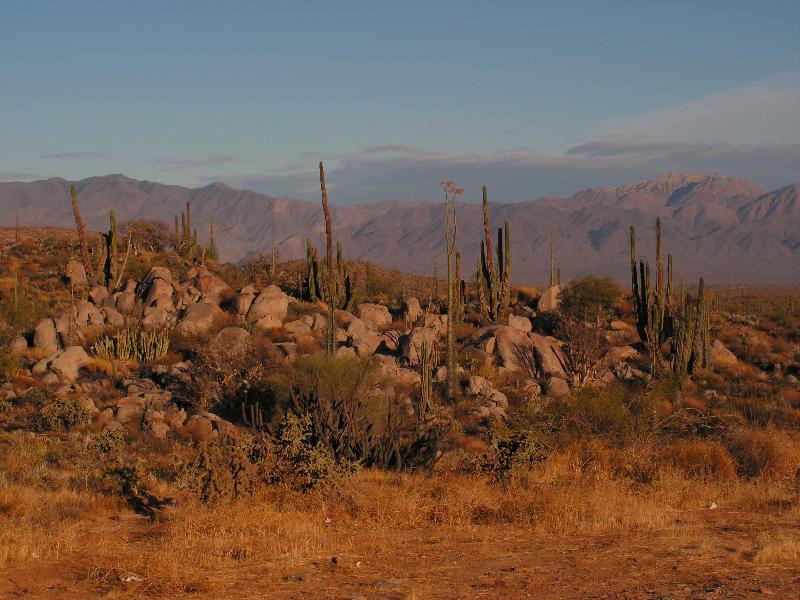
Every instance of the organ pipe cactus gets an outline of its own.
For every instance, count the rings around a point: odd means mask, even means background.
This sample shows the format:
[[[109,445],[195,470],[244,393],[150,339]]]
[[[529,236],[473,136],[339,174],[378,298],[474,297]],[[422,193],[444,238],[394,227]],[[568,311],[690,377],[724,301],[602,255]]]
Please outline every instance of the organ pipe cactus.
[[[483,185],[483,204],[484,240],[481,244],[481,250],[476,271],[476,281],[481,309],[485,317],[494,322],[499,321],[506,314],[510,298],[510,282],[511,266],[509,228],[506,220],[503,228],[498,229],[497,254],[497,264],[495,266],[489,216],[487,187]]]
[[[655,373],[662,366],[679,375],[690,375],[694,370],[708,366],[709,332],[709,311],[704,292],[704,282],[701,277],[697,297],[694,301],[684,289],[682,280],[677,302],[674,297],[672,256],[668,254],[666,273],[663,264],[661,221],[656,219],[656,260],[655,287],[652,286],[652,276],[649,261],[639,260],[637,265],[635,227],[630,227],[630,260],[632,293],[638,333],[648,350],[651,360],[651,372]]]
[[[161,359],[167,354],[169,347],[169,335],[167,331],[147,331],[139,329],[127,328],[111,336],[107,335],[95,342],[91,349],[95,356],[109,360],[145,362],[153,362]]]

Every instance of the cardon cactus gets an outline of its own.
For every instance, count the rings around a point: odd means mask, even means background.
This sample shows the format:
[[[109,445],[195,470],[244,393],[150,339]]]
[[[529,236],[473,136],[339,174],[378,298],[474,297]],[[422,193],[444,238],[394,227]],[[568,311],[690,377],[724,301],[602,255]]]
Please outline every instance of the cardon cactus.
[[[692,301],[688,293],[684,293],[682,284],[677,301],[674,297],[672,256],[668,254],[666,273],[663,264],[661,220],[656,220],[656,261],[655,286],[653,290],[650,263],[644,259],[637,262],[635,227],[630,227],[630,259],[632,294],[638,332],[650,355],[652,373],[664,367],[677,374],[688,376],[693,370],[707,366],[709,338],[709,310],[704,294],[704,282],[701,277],[697,299]],[[663,353],[666,345],[667,354]]]
[[[483,185],[483,218],[485,239],[481,243],[481,250],[476,271],[476,281],[480,306],[485,317],[494,322],[501,320],[507,311],[510,298],[510,283],[511,265],[509,231],[508,223],[506,220],[503,228],[498,229],[497,256],[497,264],[495,266],[489,215],[487,187]]]

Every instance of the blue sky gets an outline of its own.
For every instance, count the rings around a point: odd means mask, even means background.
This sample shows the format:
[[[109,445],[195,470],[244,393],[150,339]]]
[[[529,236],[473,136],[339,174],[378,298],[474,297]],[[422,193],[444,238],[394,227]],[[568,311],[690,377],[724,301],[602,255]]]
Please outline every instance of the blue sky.
[[[316,199],[315,162],[325,160],[335,202],[433,199],[439,179],[456,178],[475,198],[482,182],[490,185],[497,200],[523,200],[549,194],[569,194],[588,186],[619,184],[654,176],[665,170],[715,171],[747,177],[769,190],[800,179],[800,3],[795,1],[641,2],[234,2],[46,2],[5,0],[0,9],[0,180],[28,180],[58,175],[70,179],[120,172],[131,177],[198,187],[215,180],[277,195]]]

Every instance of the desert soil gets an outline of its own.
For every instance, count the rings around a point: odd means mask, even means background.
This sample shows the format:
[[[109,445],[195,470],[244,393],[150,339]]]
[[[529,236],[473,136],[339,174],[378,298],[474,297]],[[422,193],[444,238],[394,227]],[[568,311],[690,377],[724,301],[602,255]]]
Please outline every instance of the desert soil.
[[[96,564],[91,556],[78,554],[13,567],[0,574],[0,598],[49,598],[66,600],[92,598],[269,598],[402,599],[453,598],[612,598],[616,599],[699,598],[800,598],[800,564],[772,564],[758,557],[765,538],[797,537],[800,523],[735,512],[706,510],[681,513],[670,530],[617,535],[545,536],[528,530],[509,526],[441,527],[401,530],[354,531],[330,529],[338,553],[301,561],[279,556],[267,563],[242,561],[204,574],[193,589],[166,589],[158,582]],[[86,529],[89,536],[97,528],[113,531],[123,545],[157,544],[159,527],[131,514],[122,518],[100,519]]]

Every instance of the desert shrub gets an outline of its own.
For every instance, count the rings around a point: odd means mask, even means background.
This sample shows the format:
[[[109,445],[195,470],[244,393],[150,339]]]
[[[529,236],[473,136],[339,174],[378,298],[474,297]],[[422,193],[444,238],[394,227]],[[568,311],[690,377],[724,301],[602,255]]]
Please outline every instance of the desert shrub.
[[[156,518],[160,510],[172,503],[170,498],[160,498],[151,490],[150,481],[151,477],[145,472],[143,461],[139,459],[133,462],[122,464],[114,464],[106,470],[106,480],[110,483],[111,491],[125,499],[131,509],[138,513],[148,517],[152,520]]]
[[[633,431],[634,427],[632,416],[625,390],[622,386],[611,386],[604,388],[596,388],[587,386],[574,394],[563,403],[564,428],[569,431],[582,435],[626,436]]]
[[[276,441],[278,461],[274,474],[279,481],[297,485],[302,489],[307,490],[315,488],[340,476],[357,470],[357,463],[345,460],[337,460],[328,446],[317,439],[312,424],[312,418],[310,414],[299,416],[289,412],[283,419],[277,432]]]
[[[607,277],[587,276],[570,281],[560,293],[560,311],[574,319],[585,320],[593,320],[609,312],[612,308],[622,298],[622,290],[617,282],[613,278]]]
[[[497,482],[506,483],[527,470],[533,464],[546,460],[552,451],[553,447],[545,437],[535,430],[527,429],[508,430],[500,427],[495,423],[490,429],[488,436],[488,448],[476,457],[466,457],[466,463],[468,470],[472,470],[490,475]]]
[[[729,478],[736,475],[736,465],[728,449],[721,442],[695,439],[688,440],[677,440],[665,448],[661,453],[660,459],[692,477],[701,477]]]
[[[197,495],[202,502],[212,502],[226,498],[234,499],[251,492],[255,484],[257,471],[255,465],[262,455],[253,453],[253,438],[235,437],[228,436],[215,445],[202,445],[185,467],[185,485]]]
[[[606,373],[607,369],[604,359],[607,348],[607,344],[598,328],[587,325],[580,321],[569,318],[560,322],[556,330],[556,338],[563,340],[562,349],[565,360],[563,366],[571,379],[574,386],[580,388],[590,382],[599,380]]]
[[[794,478],[800,467],[800,449],[794,441],[790,440],[783,434],[775,430],[758,431],[754,430],[741,430],[734,433],[731,437],[728,446],[735,461],[738,473],[743,477],[748,479],[762,476],[772,478]]]
[[[309,417],[313,433],[311,440],[313,445],[321,442],[338,461],[385,468],[404,469],[429,468],[440,458],[443,444],[454,425],[450,414],[442,408],[425,405],[420,398],[407,404],[403,397],[399,399],[388,396],[381,387],[375,360],[352,357],[333,357],[320,353],[297,359],[290,380],[291,410],[296,417],[302,419]]]
[[[80,425],[91,423],[91,417],[87,409],[77,400],[73,398],[55,398],[41,408],[31,419],[31,426],[38,431],[64,431]]]
[[[142,249],[152,253],[159,253],[164,252],[172,248],[175,242],[175,233],[164,222],[142,219],[122,223],[120,227],[120,237],[124,239],[130,235],[132,244],[137,250]]]
[[[126,435],[125,430],[118,428],[113,428],[99,434],[93,435],[87,443],[87,449],[91,455],[102,458],[112,458],[118,456],[124,445]]]

